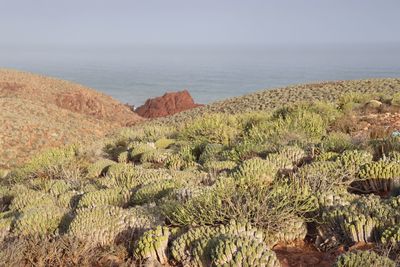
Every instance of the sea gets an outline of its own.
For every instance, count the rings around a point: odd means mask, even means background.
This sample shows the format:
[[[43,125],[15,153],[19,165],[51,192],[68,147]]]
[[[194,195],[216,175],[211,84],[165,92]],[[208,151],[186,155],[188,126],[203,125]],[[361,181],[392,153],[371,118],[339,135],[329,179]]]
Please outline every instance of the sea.
[[[400,44],[379,44],[368,44],[272,45],[206,45],[202,46],[182,45],[61,45],[0,46],[0,67],[33,72],[79,83],[105,93],[123,102],[136,106],[143,104],[146,99],[162,95],[166,92],[188,89],[197,103],[205,104],[256,91],[296,84],[324,81],[395,77],[400,78]]]

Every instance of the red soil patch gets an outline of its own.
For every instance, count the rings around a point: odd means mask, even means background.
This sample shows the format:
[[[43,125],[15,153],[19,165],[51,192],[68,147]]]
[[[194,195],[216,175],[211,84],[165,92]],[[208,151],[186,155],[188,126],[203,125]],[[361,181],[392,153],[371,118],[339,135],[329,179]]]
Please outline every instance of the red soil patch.
[[[195,103],[190,94],[187,90],[183,90],[185,91],[167,93],[160,97],[149,99],[145,102],[145,104],[137,108],[135,112],[139,115],[146,118],[150,118],[165,117],[180,112],[197,107],[201,105]]]
[[[334,263],[337,256],[335,253],[326,253],[315,250],[317,249],[311,244],[309,244],[303,241],[299,241],[291,246],[281,245],[276,245],[273,249],[277,256],[282,266],[283,267],[306,267],[310,266],[329,267]]]

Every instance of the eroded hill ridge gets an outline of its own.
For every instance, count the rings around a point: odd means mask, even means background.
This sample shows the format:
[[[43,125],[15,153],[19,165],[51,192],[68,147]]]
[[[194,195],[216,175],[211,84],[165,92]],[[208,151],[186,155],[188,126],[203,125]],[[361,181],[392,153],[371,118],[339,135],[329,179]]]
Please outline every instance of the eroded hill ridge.
[[[45,148],[58,146],[79,141],[87,141],[102,137],[116,128],[132,125],[137,122],[142,120],[140,116],[134,113],[126,106],[111,97],[74,83],[34,74],[0,68],[0,166],[4,167],[16,165],[23,162],[31,156]]]

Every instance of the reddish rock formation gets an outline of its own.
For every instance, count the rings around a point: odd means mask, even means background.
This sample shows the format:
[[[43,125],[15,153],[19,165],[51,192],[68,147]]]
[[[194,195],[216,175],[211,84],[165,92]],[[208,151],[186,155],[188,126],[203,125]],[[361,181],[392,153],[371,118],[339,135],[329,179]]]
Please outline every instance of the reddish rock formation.
[[[146,101],[145,104],[137,108],[135,112],[139,115],[146,118],[153,118],[169,116],[170,115],[200,106],[200,105],[195,103],[192,98],[190,94],[187,90],[183,90],[185,91],[167,93],[160,97],[153,98]]]

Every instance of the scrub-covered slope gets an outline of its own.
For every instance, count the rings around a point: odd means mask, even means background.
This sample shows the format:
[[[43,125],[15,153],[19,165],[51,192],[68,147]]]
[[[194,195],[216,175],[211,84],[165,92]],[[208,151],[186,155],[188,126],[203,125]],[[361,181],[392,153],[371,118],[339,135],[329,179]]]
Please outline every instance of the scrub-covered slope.
[[[267,111],[207,114],[177,125],[157,125],[146,123],[126,129],[94,146],[71,146],[55,149],[33,158],[24,166],[13,170],[0,181],[0,261],[10,266],[25,266],[37,261],[47,266],[263,266],[271,267],[288,266],[395,266],[400,254],[400,138],[397,131],[386,127],[385,118],[397,117],[400,112],[400,94],[367,94],[353,93],[342,97],[335,103],[311,101]],[[379,124],[361,125],[372,117],[379,118]],[[359,248],[370,249],[363,253]]]
[[[33,74],[11,70],[0,69],[0,166],[11,166],[22,162],[39,151],[45,148],[62,145],[77,141],[85,141],[101,137],[115,128],[134,124],[142,119],[127,107],[110,97],[77,84]]]
[[[351,92],[366,93],[391,93],[400,92],[400,79],[389,79],[352,80],[346,81],[325,82],[310,84],[295,85],[284,88],[269,89],[217,102],[190,110],[182,112],[170,117],[158,119],[162,122],[172,123],[176,122],[189,121],[194,118],[206,113],[224,112],[230,114],[240,113],[248,111],[265,111],[303,101],[318,101],[316,100],[333,101],[337,100],[343,95]]]

